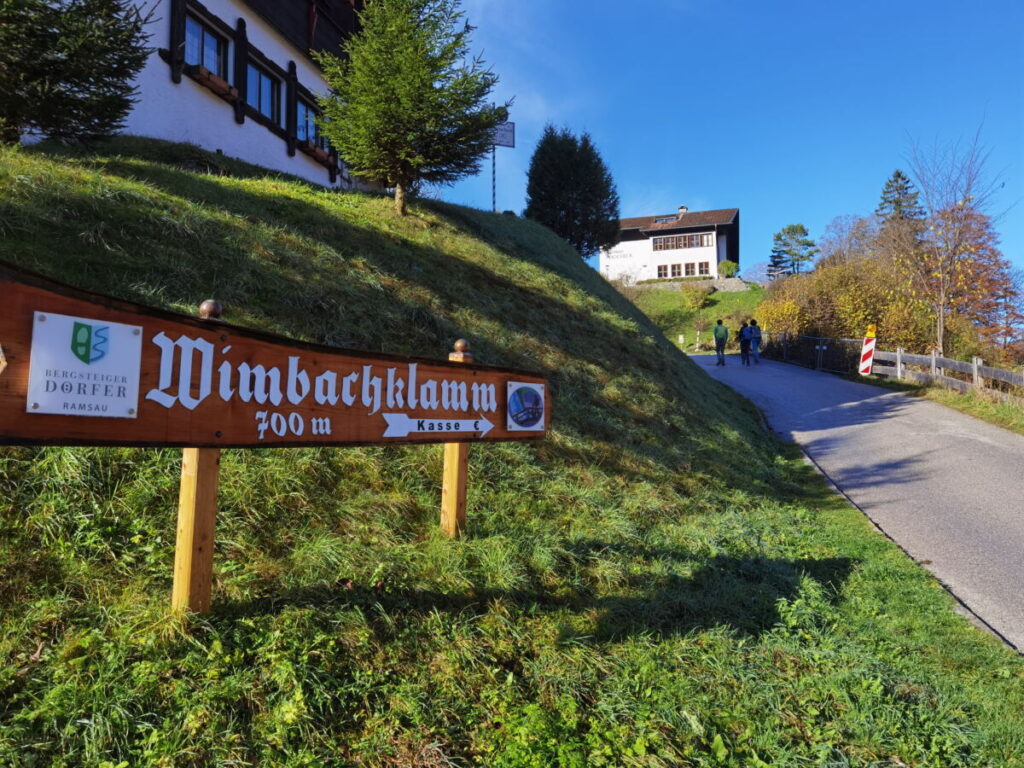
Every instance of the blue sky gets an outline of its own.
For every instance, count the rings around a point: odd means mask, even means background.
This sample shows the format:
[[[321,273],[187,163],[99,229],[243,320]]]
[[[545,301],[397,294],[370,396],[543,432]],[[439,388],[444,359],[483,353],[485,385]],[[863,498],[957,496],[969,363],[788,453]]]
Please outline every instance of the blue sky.
[[[462,0],[475,31],[472,45],[501,78],[495,100],[515,99],[510,118],[517,123],[517,149],[497,149],[498,208],[521,211],[525,203],[526,168],[545,122],[591,134],[616,180],[623,217],[668,213],[685,203],[692,210],[733,207],[741,208],[741,260],[746,268],[767,258],[773,233],[790,223],[805,223],[816,239],[834,216],[872,213],[884,182],[897,167],[909,171],[907,157],[915,143],[925,147],[971,137],[981,126],[983,143],[991,150],[988,169],[1003,181],[993,205],[1005,255],[1024,269],[1024,1],[980,0],[971,4],[941,0],[838,2],[766,2],[762,0],[516,0]],[[492,179],[488,159],[481,174],[440,191],[443,199],[489,209]]]

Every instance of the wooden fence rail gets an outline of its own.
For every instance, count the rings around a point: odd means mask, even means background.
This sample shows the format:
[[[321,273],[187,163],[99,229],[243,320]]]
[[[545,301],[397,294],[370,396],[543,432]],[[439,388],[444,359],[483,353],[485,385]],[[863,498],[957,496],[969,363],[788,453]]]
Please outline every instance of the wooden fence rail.
[[[933,384],[963,392],[975,389],[984,390],[1007,402],[1024,404],[1024,399],[985,385],[987,379],[1018,387],[1024,387],[1024,374],[984,365],[980,358],[974,357],[971,362],[960,361],[938,356],[933,352],[930,356],[907,353],[900,347],[895,352],[875,351],[872,373],[925,384]],[[948,370],[971,376],[970,381],[946,375]],[[908,370],[907,365],[927,367],[928,372]]]

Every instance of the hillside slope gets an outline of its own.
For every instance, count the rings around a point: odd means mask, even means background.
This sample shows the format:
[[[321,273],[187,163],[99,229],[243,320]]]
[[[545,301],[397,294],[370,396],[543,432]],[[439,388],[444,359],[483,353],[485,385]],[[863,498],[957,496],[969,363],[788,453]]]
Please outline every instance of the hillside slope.
[[[757,316],[756,311],[764,296],[764,290],[756,284],[748,283],[748,290],[739,292],[714,292],[708,298],[708,306],[694,312],[685,308],[682,295],[676,290],[660,289],[654,286],[635,287],[631,290],[636,293],[635,302],[652,320],[671,341],[678,342],[678,335],[683,334],[685,342],[684,351],[691,352],[714,350],[712,329],[718,319],[722,319],[732,331],[736,331],[742,322]],[[696,350],[698,318],[704,320],[704,328],[700,336],[701,350]]]
[[[954,614],[943,590],[777,446],[749,405],[703,375],[642,315],[550,232],[525,220],[427,202],[399,220],[385,198],[320,191],[187,146],[126,139],[89,149],[0,150],[0,258],[86,288],[190,314],[209,295],[222,300],[229,321],[333,345],[444,358],[456,337],[468,337],[479,362],[545,370],[556,396],[552,436],[542,444],[477,445],[471,451],[468,535],[453,543],[438,534],[441,447],[227,451],[223,459],[213,615],[181,621],[167,617],[180,451],[126,449],[0,449],[0,766],[320,766],[1015,765],[1024,751],[1018,718],[1024,709],[1024,663]]]

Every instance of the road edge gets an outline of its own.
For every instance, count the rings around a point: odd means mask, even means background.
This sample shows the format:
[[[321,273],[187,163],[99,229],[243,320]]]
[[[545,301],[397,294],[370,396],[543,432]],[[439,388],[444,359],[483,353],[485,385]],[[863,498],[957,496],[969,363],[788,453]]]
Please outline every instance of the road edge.
[[[878,532],[900,549],[909,559],[929,573],[936,581],[955,601],[954,610],[969,620],[972,624],[994,636],[1020,655],[1024,656],[1024,649],[1020,648],[987,621],[958,596],[951,586],[933,571],[916,558],[884,529],[868,512],[854,501],[813,458],[799,442],[788,440],[800,450],[805,462],[815,470],[826,482],[830,488],[864,516]],[[772,429],[773,434],[781,438],[781,434]],[[768,421],[762,412],[762,419],[766,425]]]

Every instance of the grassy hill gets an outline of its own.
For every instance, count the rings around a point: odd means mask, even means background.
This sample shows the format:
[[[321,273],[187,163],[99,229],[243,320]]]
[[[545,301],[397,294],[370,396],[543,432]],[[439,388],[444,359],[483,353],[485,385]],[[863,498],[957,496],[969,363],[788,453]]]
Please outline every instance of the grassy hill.
[[[459,335],[469,338],[480,362],[545,370],[555,393],[554,432],[544,443],[472,447],[468,534],[451,542],[438,532],[440,446],[226,451],[223,461],[212,615],[180,619],[168,616],[180,452],[171,450],[0,448],[0,766],[679,766],[1013,766],[1024,753],[1024,662],[953,612],[948,594],[764,431],[751,406],[699,372],[648,320],[548,231],[527,221],[436,203],[418,205],[402,220],[381,197],[327,192],[188,147],[128,139],[84,149],[0,150],[0,258],[118,297],[191,313],[204,297],[220,298],[229,321],[339,346],[443,357]]]
[[[750,283],[747,291],[733,292],[718,291],[708,296],[708,306],[696,311],[690,311],[685,308],[682,295],[676,290],[661,289],[653,287],[641,287],[632,289],[637,292],[636,303],[659,327],[669,340],[678,343],[678,334],[684,335],[685,343],[682,349],[688,352],[698,352],[695,346],[697,339],[696,327],[698,318],[702,318],[707,325],[700,338],[702,351],[713,350],[714,345],[710,329],[720,317],[733,330],[739,327],[739,322],[756,316],[756,309],[763,299],[764,291],[760,286]]]

